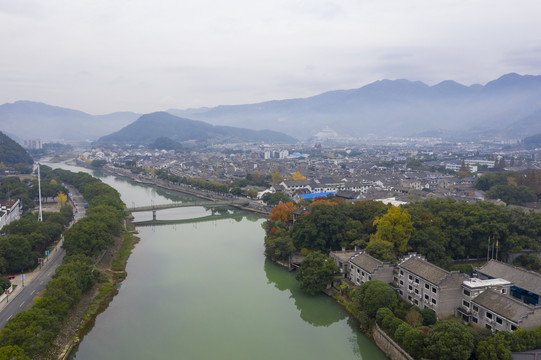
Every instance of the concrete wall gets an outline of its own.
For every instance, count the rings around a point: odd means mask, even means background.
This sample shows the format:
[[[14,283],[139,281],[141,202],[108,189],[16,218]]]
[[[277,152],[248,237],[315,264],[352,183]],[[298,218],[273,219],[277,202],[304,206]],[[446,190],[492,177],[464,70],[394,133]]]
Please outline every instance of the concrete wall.
[[[394,360],[415,360],[386,334],[383,330],[382,331],[376,323],[376,325],[372,333],[375,344],[391,359]]]

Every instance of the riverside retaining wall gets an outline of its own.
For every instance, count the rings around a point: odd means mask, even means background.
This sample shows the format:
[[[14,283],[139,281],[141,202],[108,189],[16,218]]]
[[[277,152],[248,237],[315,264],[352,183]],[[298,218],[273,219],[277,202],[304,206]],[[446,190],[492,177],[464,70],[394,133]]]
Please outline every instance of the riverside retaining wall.
[[[389,357],[393,360],[415,360],[404,350],[382,330],[381,330],[377,324],[376,324],[372,334],[374,341],[379,348]]]

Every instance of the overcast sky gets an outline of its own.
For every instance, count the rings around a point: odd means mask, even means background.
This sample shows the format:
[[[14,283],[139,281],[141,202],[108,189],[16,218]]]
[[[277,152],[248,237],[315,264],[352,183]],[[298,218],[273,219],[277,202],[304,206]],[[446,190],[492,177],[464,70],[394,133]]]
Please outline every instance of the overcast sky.
[[[541,0],[354,0],[332,1],[308,0],[151,0],[0,0],[0,104],[21,100],[32,100],[97,114],[119,111],[151,112],[165,109],[252,103],[276,99],[307,97],[331,90],[357,88],[376,80],[403,78],[422,81],[431,85],[450,78],[466,85],[487,82],[507,73],[541,74]]]

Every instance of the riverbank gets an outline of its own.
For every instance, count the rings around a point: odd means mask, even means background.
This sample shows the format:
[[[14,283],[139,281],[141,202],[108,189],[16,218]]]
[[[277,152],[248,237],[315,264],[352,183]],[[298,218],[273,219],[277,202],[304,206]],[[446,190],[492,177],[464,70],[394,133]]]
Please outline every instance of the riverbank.
[[[76,346],[92,328],[96,318],[99,314],[106,310],[109,304],[118,292],[117,287],[127,276],[125,269],[131,251],[139,240],[139,238],[135,236],[128,219],[126,219],[124,231],[121,237],[115,238],[114,244],[104,253],[99,262],[95,264],[94,269],[100,273],[100,279],[93,289],[82,297],[80,301],[75,308],[70,311],[66,321],[63,325],[59,335],[56,339],[51,350],[47,356],[37,358],[40,359],[68,359]]]

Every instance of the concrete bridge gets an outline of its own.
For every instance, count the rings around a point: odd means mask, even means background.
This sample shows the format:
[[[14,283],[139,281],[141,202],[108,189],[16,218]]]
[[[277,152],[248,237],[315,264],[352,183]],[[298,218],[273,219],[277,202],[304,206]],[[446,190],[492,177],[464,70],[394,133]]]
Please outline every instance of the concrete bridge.
[[[238,200],[224,200],[214,201],[192,202],[185,202],[183,203],[179,202],[164,204],[154,204],[147,206],[136,207],[128,208],[127,211],[132,212],[139,212],[152,211],[153,215],[153,220],[156,221],[156,212],[160,210],[170,209],[172,208],[193,207],[200,206],[210,208],[229,206],[237,207],[238,206],[245,206],[249,205],[249,201],[246,199],[240,199]]]

